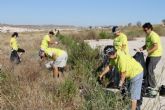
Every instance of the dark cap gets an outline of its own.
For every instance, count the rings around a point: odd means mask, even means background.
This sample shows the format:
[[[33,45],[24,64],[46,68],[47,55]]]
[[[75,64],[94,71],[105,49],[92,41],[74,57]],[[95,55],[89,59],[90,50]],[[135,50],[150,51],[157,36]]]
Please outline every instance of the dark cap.
[[[114,46],[110,45],[109,45],[105,47],[104,50],[104,54],[109,55],[114,55],[116,52],[116,50]]]
[[[113,34],[114,33],[120,30],[118,26],[114,26],[112,29]]]

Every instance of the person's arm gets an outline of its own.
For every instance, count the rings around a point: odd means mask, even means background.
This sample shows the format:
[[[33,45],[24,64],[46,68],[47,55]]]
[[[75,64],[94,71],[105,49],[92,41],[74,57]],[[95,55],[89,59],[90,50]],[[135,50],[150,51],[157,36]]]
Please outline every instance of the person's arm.
[[[49,44],[56,44],[57,46],[58,42],[57,41],[52,39],[53,38],[49,38],[48,41]]]
[[[126,49],[127,43],[128,45],[127,36],[123,36],[122,47],[123,48],[121,48],[124,53],[125,51],[125,54],[127,54]]]
[[[100,81],[104,75],[108,73],[111,69],[111,66],[107,65],[109,66],[106,66],[102,73],[99,75]]]
[[[125,56],[124,56],[120,58],[118,62],[120,71],[118,72],[120,72],[120,76],[119,89],[121,89],[125,81],[126,76],[127,64],[126,65],[127,60],[126,60]]]
[[[149,55],[151,53],[158,49],[158,44],[156,43],[154,43],[152,47],[147,50]]]
[[[58,42],[57,41],[51,40],[47,42],[50,44],[56,44],[57,46]]]
[[[146,49],[146,45],[145,45],[140,48],[138,49],[141,51],[145,50]]]
[[[122,44],[122,51],[125,51],[126,47],[126,44]]]
[[[119,87],[120,89],[123,85],[125,81],[126,75],[125,77],[125,72],[124,72],[122,73],[121,74],[121,78],[119,83]]]

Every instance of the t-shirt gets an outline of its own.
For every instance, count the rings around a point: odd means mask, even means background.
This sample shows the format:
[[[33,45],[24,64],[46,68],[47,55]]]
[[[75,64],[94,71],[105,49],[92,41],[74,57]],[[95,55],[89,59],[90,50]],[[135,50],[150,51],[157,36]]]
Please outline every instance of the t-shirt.
[[[17,51],[19,46],[18,45],[17,41],[15,37],[12,37],[10,40],[10,46],[12,49]]]
[[[162,47],[159,35],[153,31],[151,31],[151,33],[147,36],[146,37],[146,42],[145,40],[146,45],[146,49],[148,49],[152,48],[153,44],[156,43],[157,43],[158,47],[158,49],[148,55],[149,56],[158,57],[162,55],[162,50],[163,52]]]
[[[48,47],[48,42],[50,42],[50,36],[49,35],[45,35],[42,41],[41,46],[41,48],[44,52]]]
[[[115,38],[113,44],[115,47],[117,51],[121,51],[125,53],[125,54],[129,54],[128,44],[127,37],[125,34],[121,33],[120,34],[120,35]],[[122,45],[125,45],[126,46],[124,50],[122,50]]]
[[[58,57],[62,55],[63,55],[64,51],[64,50],[59,49],[55,48],[47,48],[45,51],[46,54],[50,57],[52,57],[54,53],[56,56],[57,57]]]
[[[132,56],[124,54],[123,52],[117,52],[117,57],[115,59],[111,60],[110,59],[110,64],[108,65],[115,66],[117,68],[120,73],[125,73],[126,78],[127,78],[131,79],[135,77],[141,73],[142,73],[143,69],[140,63],[135,60]]]

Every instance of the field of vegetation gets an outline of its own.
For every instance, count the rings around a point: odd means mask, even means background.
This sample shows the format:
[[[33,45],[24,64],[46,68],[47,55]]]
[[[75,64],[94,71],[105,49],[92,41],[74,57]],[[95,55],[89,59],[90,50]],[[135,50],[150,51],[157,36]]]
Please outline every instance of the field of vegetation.
[[[128,106],[128,100],[123,101],[121,96],[117,92],[116,94],[104,91],[97,81],[97,75],[100,74],[96,72],[96,69],[101,62],[100,51],[91,49],[88,45],[83,42],[83,40],[88,39],[113,38],[110,30],[92,30],[85,30],[75,33],[62,33],[55,38],[59,40],[60,44],[53,47],[57,47],[67,51],[69,56],[68,62],[65,73],[63,78],[57,79],[53,79],[51,71],[47,70],[44,66],[40,65],[39,62],[38,52],[40,47],[40,43],[43,37],[47,32],[40,32],[20,33],[20,37],[18,39],[19,45],[27,51],[22,57],[22,61],[20,65],[15,65],[11,64],[9,60],[10,54],[10,49],[9,44],[11,33],[0,33],[0,64],[2,65],[0,73],[0,109],[5,110],[48,110],[46,109],[53,110],[125,110]],[[131,40],[137,37],[143,37],[144,35],[143,30],[139,27],[126,27],[121,29],[128,35],[128,39]],[[155,26],[155,30],[161,35],[165,36],[165,27]]]
[[[59,35],[58,38],[61,44],[57,46],[68,51],[69,57],[68,64],[66,68],[65,77],[57,80],[53,78],[51,72],[43,67],[45,66],[40,66],[38,60],[39,60],[38,53],[40,42],[42,38],[45,33],[20,33],[20,37],[18,39],[20,46],[26,50],[26,53],[23,55],[21,64],[17,65],[11,64],[9,60],[10,52],[9,42],[10,38],[10,34],[8,33],[5,34],[1,33],[0,36],[1,43],[0,46],[1,49],[0,60],[2,67],[0,74],[0,99],[1,109],[6,110],[19,110],[32,109],[36,110],[40,109],[45,110],[45,109],[60,110],[105,110],[109,109],[116,110],[120,110],[126,107],[125,102],[122,101],[119,94],[106,93],[98,83],[96,75],[97,76],[95,71],[100,61],[98,54],[98,50],[92,50],[88,45],[84,43],[79,40],[79,43],[73,36]]]
[[[83,40],[96,39],[94,40],[103,39],[112,39],[114,38],[110,28],[108,30],[108,28],[106,29],[93,29],[83,30],[76,33],[69,33],[69,35],[74,37],[75,38],[79,40]],[[132,40],[139,37],[144,37],[145,35],[145,34],[141,26],[137,26],[133,25],[135,26],[120,26],[121,31],[127,35],[128,39],[128,40]],[[153,27],[155,32],[156,32],[161,36],[165,36],[165,26],[159,25],[154,25]]]

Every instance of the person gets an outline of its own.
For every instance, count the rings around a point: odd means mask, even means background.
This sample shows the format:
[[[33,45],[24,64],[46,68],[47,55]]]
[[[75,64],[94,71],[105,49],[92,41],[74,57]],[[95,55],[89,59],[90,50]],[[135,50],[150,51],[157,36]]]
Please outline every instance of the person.
[[[40,58],[42,59],[41,55],[42,55],[49,46],[51,44],[56,44],[57,46],[58,42],[57,41],[53,41],[52,38],[55,34],[56,35],[57,34],[52,31],[49,31],[49,34],[44,36],[43,40],[42,40],[40,48],[39,53]]]
[[[18,33],[16,32],[14,32],[11,37],[10,42],[11,51],[10,60],[13,62],[17,63],[17,64],[21,62],[21,56],[24,52],[25,54],[25,50],[21,48],[19,48],[19,46],[17,42],[17,39],[15,38],[18,38]]]
[[[125,54],[129,54],[128,44],[127,37],[124,33],[121,32],[118,26],[114,26],[112,29],[112,33],[114,34],[115,38],[113,42],[113,44],[117,51],[121,51],[125,53]]]
[[[145,45],[138,49],[141,51],[146,50],[147,50],[148,54],[147,58],[146,59],[146,64],[147,72],[146,77],[148,89],[149,88],[153,90],[153,95],[154,95],[158,94],[156,92],[156,85],[157,85],[156,83],[154,70],[156,67],[156,66],[160,60],[162,55],[162,47],[160,37],[157,33],[153,31],[153,27],[151,23],[147,22],[149,23],[146,23],[142,26],[145,33],[146,33],[145,44]]]
[[[68,57],[68,55],[66,51],[56,48],[48,48],[44,51],[46,52],[42,54],[43,57],[47,57],[51,59],[48,63],[45,64],[46,68],[50,69],[51,67],[53,70],[53,77],[57,78],[61,76],[61,74],[59,70],[60,68],[64,68],[66,65]]]
[[[129,55],[127,55],[124,53],[120,51],[117,51],[115,47],[111,45],[106,49],[106,53],[110,60],[110,61],[109,65],[106,66],[99,76],[100,80],[102,79],[105,74],[107,74],[108,71],[111,71],[113,66],[114,66],[118,69],[120,76],[120,82],[118,86],[121,91],[121,89],[126,79],[130,80],[130,90],[132,103],[131,104],[131,110],[136,110],[137,104],[137,100],[139,100],[141,96],[141,91],[143,75],[143,69],[139,62],[137,62],[134,58]]]
[[[123,33],[121,31],[119,27],[118,26],[114,26],[112,29],[112,33],[113,33],[115,37],[113,43],[113,45],[117,51],[120,51],[127,55],[129,55],[129,51],[128,46],[127,36]],[[113,74],[114,72],[115,85],[116,87],[119,83],[119,73],[117,69],[117,68],[114,67],[114,71]]]

